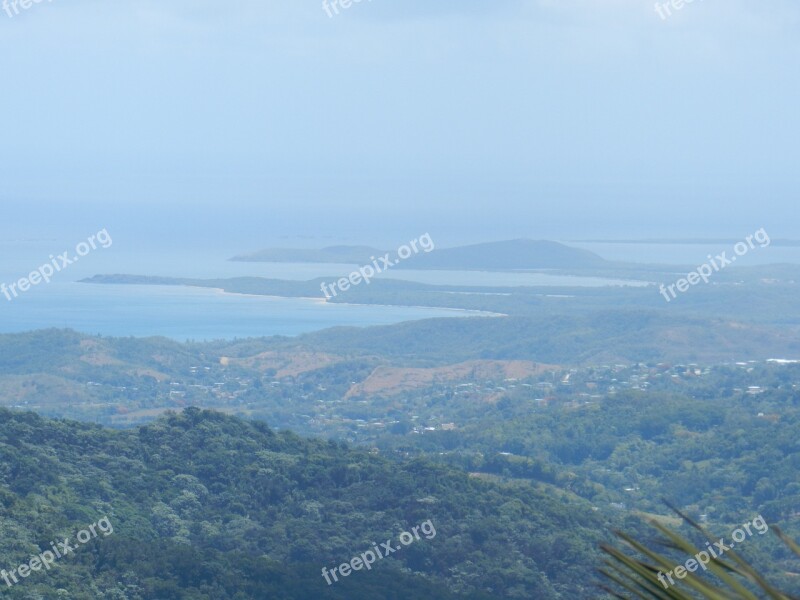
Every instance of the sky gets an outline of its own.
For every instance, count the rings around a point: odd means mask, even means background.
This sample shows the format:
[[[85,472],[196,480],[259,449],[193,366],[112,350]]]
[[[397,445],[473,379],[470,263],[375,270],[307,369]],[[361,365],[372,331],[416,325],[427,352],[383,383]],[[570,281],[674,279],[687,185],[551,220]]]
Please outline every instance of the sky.
[[[719,236],[739,238],[764,226],[772,237],[798,237],[797,197],[800,190],[800,7],[795,0],[694,0],[664,20],[649,0],[363,0],[329,17],[320,0],[158,0],[44,0],[10,16],[0,9],[0,116],[0,236],[6,241],[37,239],[80,240],[105,226],[118,240],[188,248],[200,245],[245,251],[269,245],[314,247],[336,242],[387,245],[431,232],[443,244],[516,238],[555,239]]]

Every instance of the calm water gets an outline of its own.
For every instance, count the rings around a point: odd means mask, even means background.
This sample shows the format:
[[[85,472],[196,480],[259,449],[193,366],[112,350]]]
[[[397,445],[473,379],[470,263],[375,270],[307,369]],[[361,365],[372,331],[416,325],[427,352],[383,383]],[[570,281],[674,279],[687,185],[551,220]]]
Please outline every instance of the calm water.
[[[141,252],[133,254],[121,252],[113,245],[107,249],[97,249],[54,276],[51,283],[37,285],[10,302],[0,293],[0,333],[17,332],[51,327],[70,328],[87,333],[114,336],[147,336],[160,335],[180,340],[198,340],[277,335],[296,335],[335,326],[361,326],[382,325],[427,318],[487,315],[484,313],[433,308],[328,304],[320,300],[261,297],[222,293],[216,290],[175,286],[101,285],[77,283],[77,280],[99,273],[118,273],[207,278],[249,276],[304,280],[322,276],[338,278],[353,270],[350,265],[268,265],[230,262],[216,257]],[[13,283],[70,246],[50,242],[0,243],[0,282]]]
[[[0,332],[17,332],[49,327],[70,328],[86,333],[113,336],[165,336],[180,340],[200,340],[277,335],[295,335],[334,326],[359,326],[380,325],[425,318],[461,316],[480,313],[426,308],[326,304],[320,301],[308,299],[292,299],[225,294],[215,290],[174,286],[101,285],[55,282],[45,287],[39,287],[10,302],[0,296]]]
[[[190,254],[133,247],[115,241],[109,249],[98,248],[55,276],[50,284],[36,286],[11,302],[0,294],[0,332],[15,332],[50,327],[69,327],[86,333],[119,336],[140,336],[161,335],[178,339],[209,339],[277,335],[295,335],[334,326],[365,326],[387,324],[417,319],[475,315],[483,313],[414,307],[339,305],[311,299],[287,299],[224,294],[215,290],[182,287],[76,284],[79,279],[94,275],[115,273],[206,278],[253,276],[291,280],[307,280],[319,277],[337,279],[351,272],[354,265],[241,263],[224,260],[242,249],[223,249],[213,255]],[[480,286],[563,285],[596,286],[630,284],[619,280],[569,277],[535,273],[502,273],[390,270],[382,276],[425,283]],[[16,240],[0,242],[0,282],[12,283],[75,244],[52,240],[29,241]],[[697,246],[662,246],[646,251],[631,245],[592,244],[590,248],[607,258],[633,260],[636,255],[644,262],[691,262],[697,257],[703,261],[705,249]],[[752,255],[775,256],[772,248],[753,250]],[[785,249],[800,255],[797,249]]]

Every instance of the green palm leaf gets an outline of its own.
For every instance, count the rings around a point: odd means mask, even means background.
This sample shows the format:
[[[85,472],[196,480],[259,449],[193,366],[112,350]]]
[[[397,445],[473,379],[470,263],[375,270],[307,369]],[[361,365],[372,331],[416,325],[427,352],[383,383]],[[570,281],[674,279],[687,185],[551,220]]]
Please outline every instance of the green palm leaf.
[[[648,600],[758,600],[763,597],[772,600],[799,600],[797,598],[779,590],[767,582],[766,578],[738,554],[731,550],[725,550],[725,561],[720,557],[712,558],[706,566],[709,572],[717,577],[721,584],[714,583],[695,572],[687,572],[685,578],[675,580],[675,584],[665,588],[659,579],[659,574],[671,571],[676,565],[675,560],[657,552],[622,532],[614,531],[625,547],[625,551],[607,544],[601,545],[601,549],[608,557],[603,568],[598,571],[613,584],[600,586],[606,593],[621,600],[639,599]],[[661,546],[681,552],[690,558],[700,552],[692,542],[654,520],[648,520],[649,524],[662,534]],[[800,558],[800,546],[775,526],[769,528]],[[708,539],[716,539],[693,520],[670,505],[671,509]]]

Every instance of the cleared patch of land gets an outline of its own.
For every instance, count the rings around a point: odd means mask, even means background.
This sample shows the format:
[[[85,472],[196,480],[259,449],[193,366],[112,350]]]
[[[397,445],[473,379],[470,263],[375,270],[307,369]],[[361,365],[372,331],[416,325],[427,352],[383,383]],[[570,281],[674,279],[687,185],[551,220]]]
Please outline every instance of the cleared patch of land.
[[[319,352],[303,352],[291,353],[268,351],[250,357],[238,359],[228,359],[230,364],[250,368],[262,373],[273,370],[276,378],[292,377],[339,363],[344,358],[332,354]]]
[[[521,360],[502,361],[496,360],[473,360],[452,365],[432,368],[406,368],[387,366],[377,367],[365,381],[353,385],[346,394],[346,398],[376,395],[389,396],[438,384],[451,383],[455,381],[522,379],[561,368],[560,367]]]

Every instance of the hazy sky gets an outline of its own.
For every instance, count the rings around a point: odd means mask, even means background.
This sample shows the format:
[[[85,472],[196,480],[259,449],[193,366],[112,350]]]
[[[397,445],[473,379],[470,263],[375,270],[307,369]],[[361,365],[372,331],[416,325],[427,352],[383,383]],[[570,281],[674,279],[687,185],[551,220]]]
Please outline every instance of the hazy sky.
[[[350,241],[404,240],[429,230],[445,241],[530,237],[743,235],[765,226],[773,237],[798,237],[797,201],[800,190],[800,7],[796,0],[696,0],[663,21],[648,0],[362,0],[329,19],[320,0],[158,0],[45,0],[10,18],[0,11],[0,115],[0,233],[6,239],[56,236],[79,240],[102,227],[133,237],[151,236],[176,243],[239,239],[244,250],[284,235],[301,245],[301,236]]]

